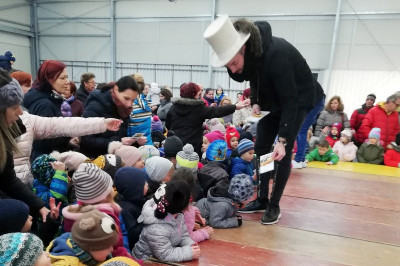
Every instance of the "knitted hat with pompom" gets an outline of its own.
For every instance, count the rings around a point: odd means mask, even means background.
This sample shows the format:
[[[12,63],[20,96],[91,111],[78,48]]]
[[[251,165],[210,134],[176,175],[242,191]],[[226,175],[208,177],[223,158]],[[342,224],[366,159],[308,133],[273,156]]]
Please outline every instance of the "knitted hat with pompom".
[[[177,169],[183,167],[190,168],[193,172],[197,172],[198,168],[199,157],[197,153],[193,151],[195,150],[191,144],[186,144],[183,148],[183,150],[177,153],[176,160],[177,161],[176,166]]]

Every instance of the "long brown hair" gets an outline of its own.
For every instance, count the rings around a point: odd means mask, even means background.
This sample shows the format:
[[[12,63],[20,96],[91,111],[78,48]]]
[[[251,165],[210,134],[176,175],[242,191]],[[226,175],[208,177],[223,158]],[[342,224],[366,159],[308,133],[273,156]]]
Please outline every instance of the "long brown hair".
[[[343,111],[344,109],[344,105],[340,96],[338,96],[336,95],[332,97],[327,103],[325,107],[325,110],[328,111],[332,110],[331,107],[331,103],[333,100],[337,100],[338,102],[338,107],[337,111]]]
[[[6,162],[7,152],[11,152],[13,151],[18,152],[17,146],[17,142],[15,138],[15,136],[16,136],[20,135],[20,131],[18,126],[16,122],[10,127],[8,125],[6,119],[6,109],[3,110],[0,110],[0,173],[3,172]]]

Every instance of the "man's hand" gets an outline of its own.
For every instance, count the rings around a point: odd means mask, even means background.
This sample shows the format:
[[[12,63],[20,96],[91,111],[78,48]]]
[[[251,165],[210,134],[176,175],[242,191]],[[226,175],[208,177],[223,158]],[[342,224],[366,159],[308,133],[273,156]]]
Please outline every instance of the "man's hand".
[[[118,131],[120,128],[121,123],[122,125],[122,120],[113,118],[108,118],[104,120],[105,125],[107,130],[112,131]]]
[[[129,146],[133,144],[133,143],[137,141],[137,139],[128,137],[124,137],[120,139],[122,140],[121,141],[123,145],[125,145]]]
[[[239,110],[250,105],[250,99],[246,99],[246,100],[238,102],[236,105],[236,110]]]
[[[274,150],[272,156],[273,160],[279,161],[286,155],[285,146],[281,143],[279,142],[275,144]]]

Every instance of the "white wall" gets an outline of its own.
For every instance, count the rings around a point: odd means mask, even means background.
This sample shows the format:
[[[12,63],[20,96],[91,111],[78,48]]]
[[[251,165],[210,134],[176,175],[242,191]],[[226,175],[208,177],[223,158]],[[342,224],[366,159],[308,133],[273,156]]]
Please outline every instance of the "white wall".
[[[16,61],[12,67],[26,72],[31,72],[31,67],[30,46],[29,37],[16,34],[4,31],[1,29],[8,29],[13,28],[28,31],[30,30],[29,26],[20,25],[23,24],[30,25],[30,10],[29,5],[19,6],[14,8],[8,9],[2,9],[6,7],[6,6],[20,4],[27,4],[27,2],[23,0],[16,0],[10,1],[4,0],[0,0],[0,54],[4,54],[6,51],[11,51],[16,58]],[[15,21],[20,24],[16,24],[12,22]]]

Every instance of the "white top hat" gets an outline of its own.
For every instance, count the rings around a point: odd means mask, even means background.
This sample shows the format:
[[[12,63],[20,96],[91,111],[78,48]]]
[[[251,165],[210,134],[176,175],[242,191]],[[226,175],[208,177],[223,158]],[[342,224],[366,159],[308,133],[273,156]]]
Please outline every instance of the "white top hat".
[[[231,21],[227,15],[222,15],[210,24],[204,33],[203,37],[205,38],[212,48],[213,50],[211,57],[211,64],[215,67],[220,67],[225,65],[238,53],[241,48],[246,42],[250,36],[250,33],[246,34],[237,31],[234,27]]]

